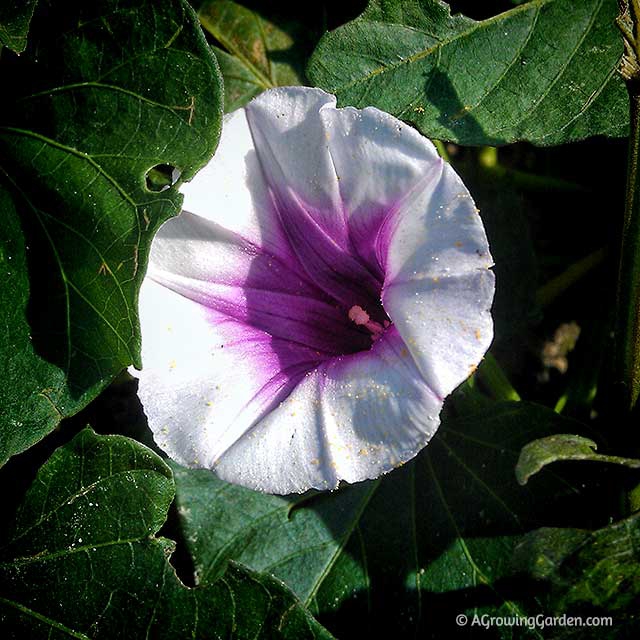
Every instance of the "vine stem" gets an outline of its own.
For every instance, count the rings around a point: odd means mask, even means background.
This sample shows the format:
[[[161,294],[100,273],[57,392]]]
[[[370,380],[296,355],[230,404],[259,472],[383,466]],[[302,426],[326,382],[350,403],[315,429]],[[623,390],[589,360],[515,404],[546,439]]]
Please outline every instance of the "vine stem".
[[[640,18],[640,2],[636,0],[622,0],[620,4],[620,15],[617,21],[623,35],[625,50],[622,60],[620,72],[626,83],[630,101],[630,127],[627,182],[621,240],[617,294],[614,363],[616,378],[623,384],[625,409],[632,411],[640,393],[640,40],[639,36]]]

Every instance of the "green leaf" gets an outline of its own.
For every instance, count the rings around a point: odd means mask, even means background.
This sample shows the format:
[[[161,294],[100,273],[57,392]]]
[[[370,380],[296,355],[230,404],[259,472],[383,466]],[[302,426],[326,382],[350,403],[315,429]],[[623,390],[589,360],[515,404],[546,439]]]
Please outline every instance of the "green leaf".
[[[597,445],[594,441],[581,436],[569,434],[558,434],[539,439],[529,443],[522,449],[515,471],[518,482],[522,485],[526,484],[530,477],[538,472],[544,467],[556,461],[581,460],[612,463],[633,468],[640,468],[640,460],[600,454],[596,453]]]
[[[622,41],[615,26],[616,4],[613,0],[534,0],[479,23],[461,15],[451,16],[447,4],[438,0],[371,0],[362,16],[324,36],[307,66],[311,82],[337,95],[340,103],[363,107],[371,104],[414,124],[427,136],[467,144],[504,144],[520,139],[543,145],[559,144],[595,135],[626,136],[628,125],[628,99],[617,69],[622,52]]]
[[[542,529],[529,533],[520,544],[514,556],[514,567],[521,571],[527,571],[537,579],[549,583],[552,587],[550,602],[555,612],[575,612],[596,607],[610,614],[620,612],[640,623],[638,612],[640,608],[640,513],[592,532],[572,529]],[[618,630],[624,620],[620,614],[614,616],[615,626]]]
[[[172,463],[177,483],[177,502],[199,585],[214,582],[230,558],[283,580],[333,633],[347,638],[356,623],[359,635],[366,631],[363,620],[378,634],[409,638],[433,628],[455,630],[455,614],[467,611],[522,616],[531,604],[522,603],[509,579],[509,558],[522,533],[536,523],[554,521],[554,507],[561,515],[571,510],[572,501],[579,503],[575,489],[554,477],[546,487],[521,488],[512,473],[521,444],[534,434],[551,433],[567,427],[568,422],[546,408],[525,403],[506,403],[470,417],[445,422],[438,435],[415,461],[377,481],[355,484],[333,493],[311,494],[289,498],[264,495],[220,481],[208,471],[187,470]]]
[[[20,54],[26,48],[29,25],[36,5],[37,0],[5,0],[0,6],[0,49],[4,46]]]
[[[87,428],[66,445],[57,450],[38,473],[0,547],[0,622],[3,632],[14,638],[58,637],[119,639],[210,637],[259,638],[331,638],[300,605],[288,589],[274,578],[256,573],[236,563],[229,563],[216,583],[191,590],[181,584],[168,560],[175,546],[171,540],[153,537],[164,522],[175,490],[171,471],[158,456],[138,443],[120,436],[98,436]]]
[[[64,417],[80,411],[123,367],[139,363],[140,333],[136,307],[138,291],[145,270],[150,240],[161,223],[180,211],[181,197],[175,186],[159,192],[146,175],[159,164],[178,169],[186,181],[211,157],[218,141],[221,118],[221,88],[218,68],[191,8],[182,0],[168,0],[160,4],[147,0],[74,2],[40,2],[33,18],[27,51],[19,57],[5,50],[0,60],[0,70],[6,90],[0,108],[0,205],[4,228],[0,242],[1,283],[0,288],[0,357],[8,364],[0,398],[4,410],[0,425],[0,464],[41,439]]]
[[[302,11],[289,12],[284,16],[272,8],[258,11],[229,0],[207,0],[201,4],[198,15],[203,26],[224,48],[214,47],[224,80],[225,98],[225,111],[230,112],[240,107],[264,90],[272,87],[304,84],[304,64],[311,51],[312,42],[310,29],[294,16]]]

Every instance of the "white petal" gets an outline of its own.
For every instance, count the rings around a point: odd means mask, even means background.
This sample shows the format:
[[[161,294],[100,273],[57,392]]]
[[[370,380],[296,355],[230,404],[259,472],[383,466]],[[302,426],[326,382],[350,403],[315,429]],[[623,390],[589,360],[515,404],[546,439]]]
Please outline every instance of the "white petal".
[[[274,255],[290,256],[290,248],[274,212],[272,198],[261,165],[254,149],[254,143],[245,112],[242,108],[225,117],[220,144],[213,159],[188,183],[183,184],[180,189],[184,195],[183,210],[215,223],[253,245]]]
[[[338,243],[342,234],[334,231],[344,230],[344,221],[340,214],[341,209],[337,178],[328,149],[328,134],[320,113],[325,109],[333,110],[336,103],[335,97],[321,90],[304,87],[284,87],[265,92],[249,103],[246,108],[247,116],[256,148],[267,181],[273,189],[282,209],[291,208],[296,210],[302,205],[325,230],[332,231],[332,235]]]
[[[178,294],[150,279],[145,279],[140,294],[140,314],[143,337],[142,372],[132,372],[139,380],[138,392],[150,427],[159,446],[177,461],[187,465],[211,467],[222,452],[245,433],[253,423],[285,397],[314,362],[315,354],[304,348],[290,349],[280,341],[274,351],[274,339],[265,333],[215,313],[194,301]]]
[[[214,468],[223,479],[262,491],[282,494],[305,491],[309,488],[327,489],[336,488],[340,480],[354,482],[377,477],[412,458],[428,441],[437,429],[442,402],[426,385],[396,330],[390,330],[368,350],[346,358],[329,360],[308,375],[282,403],[225,452]]]
[[[493,327],[490,311],[494,293],[494,277],[491,271],[492,261],[485,233],[473,201],[457,174],[447,164],[435,186],[431,184],[408,198],[401,207],[389,234],[384,285],[382,297],[384,306],[407,345],[430,386],[442,397],[446,396],[476,368],[492,341]]]

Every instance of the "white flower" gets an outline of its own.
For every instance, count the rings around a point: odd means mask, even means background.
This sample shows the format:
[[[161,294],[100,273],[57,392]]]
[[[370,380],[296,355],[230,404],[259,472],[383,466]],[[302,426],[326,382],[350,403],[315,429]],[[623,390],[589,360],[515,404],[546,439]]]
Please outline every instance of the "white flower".
[[[157,442],[171,457],[184,464],[211,468],[223,479],[266,492],[285,493],[336,487],[341,480],[353,482],[375,477],[412,458],[436,432],[443,400],[478,364],[491,342],[493,325],[490,313],[494,282],[486,236],[473,201],[456,172],[439,158],[432,144],[412,128],[378,109],[335,108],[335,97],[316,89],[294,87],[269,90],[225,120],[220,146],[214,159],[184,188],[184,212],[163,225],[153,242],[148,272],[140,294],[143,369],[139,374],[139,394]]]

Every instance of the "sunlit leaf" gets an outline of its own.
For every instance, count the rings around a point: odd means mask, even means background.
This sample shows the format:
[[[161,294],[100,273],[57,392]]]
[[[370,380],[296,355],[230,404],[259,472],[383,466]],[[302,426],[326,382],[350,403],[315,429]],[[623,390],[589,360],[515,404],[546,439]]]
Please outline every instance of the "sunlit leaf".
[[[622,41],[615,25],[617,8],[615,0],[542,0],[528,2],[482,22],[459,15],[451,16],[448,5],[439,0],[371,0],[362,16],[324,36],[309,63],[308,74],[313,83],[337,95],[340,103],[363,107],[371,104],[415,124],[426,136],[468,144],[504,144],[518,139],[546,145],[559,144],[595,135],[625,136],[628,124],[628,99],[617,69],[622,52]]]
[[[591,461],[612,463],[633,468],[640,468],[640,460],[600,454],[596,452],[597,444],[592,440],[578,435],[566,434],[558,434],[539,439],[529,443],[522,449],[515,471],[519,483],[525,485],[530,477],[552,462],[572,460],[577,461]]]
[[[151,237],[162,222],[180,210],[181,198],[175,186],[164,190],[146,176],[155,166],[169,166],[188,180],[211,156],[217,143],[221,118],[221,89],[218,68],[190,6],[182,0],[168,0],[160,4],[147,0],[70,2],[40,1],[31,24],[28,49],[19,57],[5,50],[0,60],[0,71],[5,89],[0,107],[0,202],[3,230],[0,239],[0,326],[0,353],[7,373],[0,394],[0,464],[45,436],[64,417],[75,413],[92,399],[118,371],[132,363],[138,364],[140,340],[136,304]]]
[[[264,6],[258,10],[230,0],[207,0],[201,4],[198,14],[203,26],[223,48],[214,47],[224,79],[225,101],[225,111],[230,112],[240,107],[264,90],[272,87],[304,84],[304,66],[311,49],[312,36],[308,27],[291,15],[278,12],[277,6]]]

